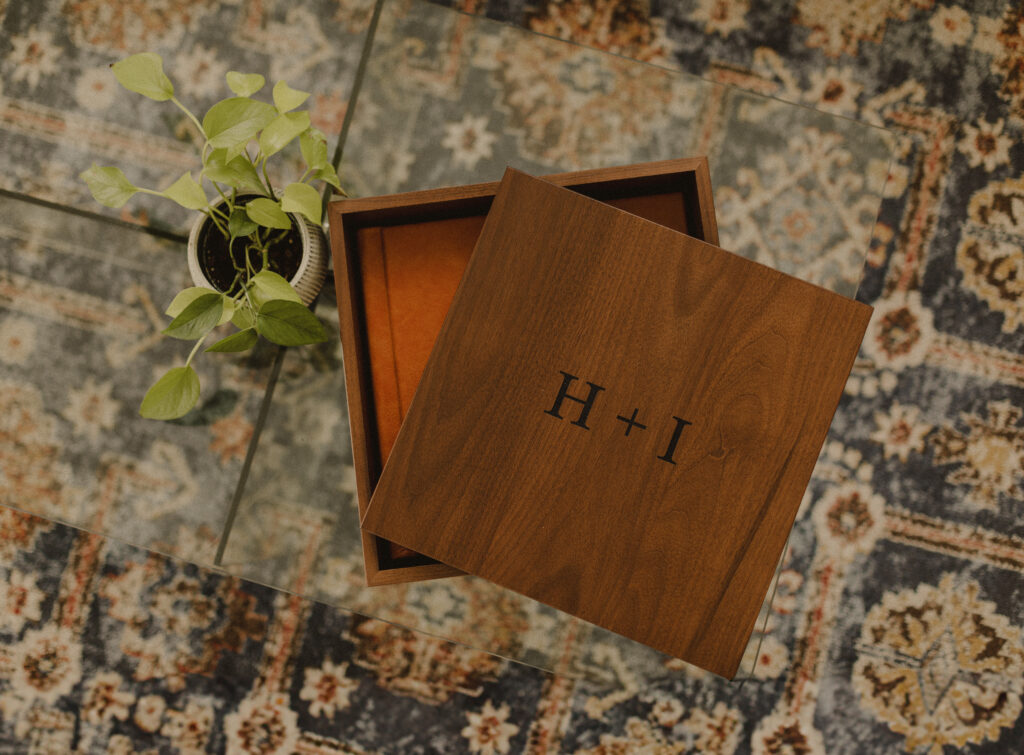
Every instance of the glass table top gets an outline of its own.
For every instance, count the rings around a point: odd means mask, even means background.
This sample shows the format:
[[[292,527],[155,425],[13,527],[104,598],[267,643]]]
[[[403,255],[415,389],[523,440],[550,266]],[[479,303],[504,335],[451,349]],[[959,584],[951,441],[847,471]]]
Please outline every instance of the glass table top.
[[[0,458],[0,503],[364,614],[356,631],[373,632],[381,619],[479,649],[481,663],[496,663],[495,654],[560,672],[615,682],[673,672],[679,664],[658,653],[472,576],[368,589],[364,582],[336,305],[330,279],[315,309],[334,337],[320,346],[283,350],[263,343],[250,355],[202,359],[203,404],[176,424],[144,421],[134,411],[152,379],[181,358],[180,345],[161,336],[163,307],[187,281],[182,238],[72,213],[10,194],[0,195],[0,334],[8,351],[0,375],[19,378],[4,389]],[[426,3],[389,0],[383,3],[364,72],[357,84],[343,148],[342,180],[351,195],[362,196],[497,180],[507,164],[537,174],[702,155],[709,160],[722,247],[849,296],[854,296],[869,247],[892,149],[888,132],[871,126],[539,35]],[[750,644],[748,670],[762,641],[786,645],[793,638],[778,635],[768,599]],[[17,339],[49,343],[18,362]],[[75,418],[85,413],[94,420],[78,434]],[[4,460],[33,458],[32,470]]]

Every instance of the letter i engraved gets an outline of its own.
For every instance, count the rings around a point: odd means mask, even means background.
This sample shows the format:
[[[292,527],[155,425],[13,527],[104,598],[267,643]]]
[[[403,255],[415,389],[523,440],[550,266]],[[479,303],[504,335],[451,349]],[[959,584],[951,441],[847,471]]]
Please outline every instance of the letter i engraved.
[[[591,429],[586,425],[586,421],[599,392],[605,389],[593,383],[587,382],[590,387],[589,394],[585,400],[568,394],[569,386],[579,378],[564,371],[559,372],[564,377],[557,396],[551,409],[543,412],[562,420],[560,410],[563,402],[567,399],[578,403],[582,405],[578,419],[570,424],[581,427],[586,430]]]
[[[675,450],[684,428],[692,423],[678,417],[673,416],[676,426],[665,453],[657,458],[672,464],[676,464],[673,458]]]

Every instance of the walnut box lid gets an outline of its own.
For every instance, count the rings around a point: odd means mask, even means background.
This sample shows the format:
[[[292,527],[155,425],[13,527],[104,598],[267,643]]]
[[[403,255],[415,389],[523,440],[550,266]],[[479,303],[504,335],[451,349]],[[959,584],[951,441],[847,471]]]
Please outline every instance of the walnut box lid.
[[[328,208],[346,386],[357,504],[360,517],[364,514],[481,231],[500,183],[496,182],[333,201]],[[717,245],[718,237],[707,158],[692,157],[547,175],[543,179],[694,237]],[[461,575],[460,571],[365,531],[361,533],[367,585],[382,585]]]
[[[479,576],[726,677],[734,677],[868,322],[871,308],[695,239],[512,169],[507,170],[362,522],[363,529],[459,569]]]

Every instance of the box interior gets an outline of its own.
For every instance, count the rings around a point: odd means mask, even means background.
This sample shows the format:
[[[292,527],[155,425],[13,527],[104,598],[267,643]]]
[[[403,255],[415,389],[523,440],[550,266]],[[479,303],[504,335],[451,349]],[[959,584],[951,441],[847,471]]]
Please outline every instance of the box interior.
[[[371,404],[365,407],[367,451],[372,458],[370,464],[373,487],[386,461],[484,223],[492,196],[443,205],[370,211],[346,220],[346,240],[352,281],[358,284],[353,308],[362,321],[365,352],[360,363],[372,388]],[[649,220],[702,239],[701,220],[694,215],[696,185],[689,173],[568,187],[573,190]],[[378,537],[377,548],[381,569],[398,568],[437,562]]]

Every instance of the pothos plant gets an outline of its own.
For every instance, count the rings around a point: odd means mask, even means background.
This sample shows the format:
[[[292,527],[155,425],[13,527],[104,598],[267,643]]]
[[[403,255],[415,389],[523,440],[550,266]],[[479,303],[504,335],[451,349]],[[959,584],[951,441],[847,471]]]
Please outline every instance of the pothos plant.
[[[297,110],[310,95],[279,81],[272,88],[272,104],[252,97],[266,85],[263,75],[228,72],[225,79],[234,95],[211,106],[201,120],[177,99],[172,81],[164,74],[162,57],[152,52],[133,55],[110,66],[122,87],[157,101],[169,101],[182,110],[198,130],[200,167],[198,180],[188,171],[162,191],[134,186],[119,168],[93,166],[81,174],[96,201],[113,208],[121,207],[136,193],[159,195],[206,216],[224,238],[234,277],[218,291],[198,286],[186,288],[176,295],[165,312],[172,318],[163,333],[173,338],[196,342],[183,365],[172,368],[150,387],[139,407],[143,417],[166,420],[181,417],[196,405],[200,392],[199,379],[191,363],[215,327],[231,322],[238,330],[207,347],[206,352],[242,352],[254,347],[260,335],[273,343],[289,346],[320,342],[328,338],[324,329],[289,282],[274,270],[274,249],[293,228],[288,212],[300,214],[319,227],[321,223],[321,195],[310,182],[321,181],[341,191],[340,180],[328,157],[325,136],[311,125],[308,111]],[[266,162],[297,139],[305,166],[303,174],[279,193],[271,186]],[[214,193],[212,200],[207,196],[207,185]]]

